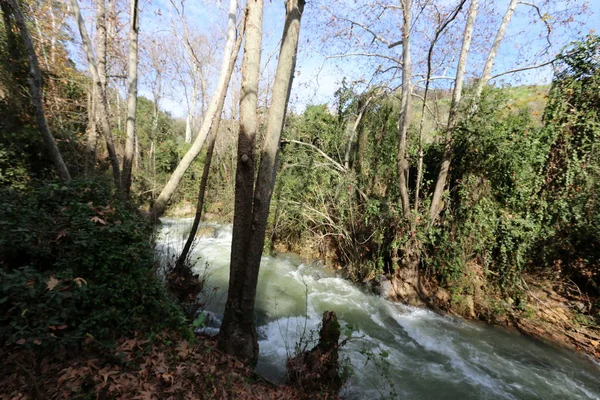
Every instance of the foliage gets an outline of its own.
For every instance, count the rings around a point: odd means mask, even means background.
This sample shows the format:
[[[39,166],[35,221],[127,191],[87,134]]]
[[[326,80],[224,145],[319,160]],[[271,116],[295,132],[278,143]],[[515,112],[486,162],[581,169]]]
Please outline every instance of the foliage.
[[[132,331],[152,332],[167,327],[180,328],[183,321],[182,314],[167,297],[162,282],[158,279],[154,268],[150,226],[140,215],[111,196],[108,183],[102,180],[90,181],[79,180],[67,187],[60,184],[48,183],[24,192],[6,190],[0,191],[0,223],[4,233],[0,239],[0,261],[2,280],[0,295],[2,306],[0,342],[4,344],[39,344],[50,347],[57,343],[68,345],[91,336],[98,340],[111,339]]]
[[[600,188],[600,159],[599,155],[600,123],[600,37],[590,34],[582,41],[574,43],[562,53],[558,72],[552,86],[548,104],[544,117],[546,134],[552,140],[543,173],[543,189],[539,206],[545,210],[543,224],[551,228],[547,237],[540,241],[539,252],[547,262],[563,263],[574,281],[591,291],[600,294],[599,274],[600,270],[600,206],[598,202],[598,195]],[[548,248],[550,242],[556,244]]]
[[[432,280],[452,288],[451,293],[462,296],[481,291],[479,280],[492,284],[518,304],[523,300],[523,275],[530,272],[551,273],[576,283],[584,293],[599,294],[600,214],[597,198],[600,192],[598,147],[600,127],[600,92],[599,39],[594,35],[565,49],[559,59],[558,71],[549,92],[543,119],[539,114],[548,87],[487,88],[474,114],[465,106],[453,135],[449,193],[444,200],[444,212],[439,222],[428,228],[426,218],[433,183],[438,173],[444,142],[433,137],[424,136],[423,179],[419,209],[414,211],[414,226],[399,216],[399,194],[396,171],[398,105],[396,96],[379,96],[369,106],[359,126],[349,169],[340,169],[349,138],[348,126],[356,115],[362,97],[344,82],[338,93],[338,113],[334,116],[323,106],[310,106],[303,115],[290,117],[285,138],[313,145],[286,144],[282,152],[280,179],[276,193],[279,204],[273,223],[277,239],[292,243],[313,243],[325,257],[331,254],[352,280],[363,281],[392,272],[410,238],[416,238],[424,245],[421,250],[421,268]],[[418,159],[414,125],[409,132],[409,158]],[[417,170],[409,170],[409,196],[414,196]],[[468,265],[478,266],[481,276],[473,277]],[[447,104],[448,98],[441,98],[437,102]],[[469,98],[471,88],[466,88],[465,97]]]

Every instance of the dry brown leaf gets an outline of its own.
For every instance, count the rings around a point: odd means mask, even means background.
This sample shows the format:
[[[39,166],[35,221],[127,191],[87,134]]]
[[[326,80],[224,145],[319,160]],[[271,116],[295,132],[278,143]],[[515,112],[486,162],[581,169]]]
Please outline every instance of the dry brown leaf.
[[[59,280],[51,276],[47,283],[47,286],[48,290],[53,290],[60,282]]]
[[[106,221],[101,218],[97,216],[95,216],[90,218],[90,221],[102,224],[102,225],[106,225]]]
[[[78,277],[76,278],[74,278],[73,280],[80,288],[83,284],[87,285],[87,281],[85,279]]]

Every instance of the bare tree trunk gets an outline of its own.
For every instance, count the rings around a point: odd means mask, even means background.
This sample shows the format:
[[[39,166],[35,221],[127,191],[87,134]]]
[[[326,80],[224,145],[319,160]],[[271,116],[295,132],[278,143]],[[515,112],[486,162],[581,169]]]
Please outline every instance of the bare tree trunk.
[[[88,118],[87,135],[86,146],[87,150],[85,168],[85,175],[89,176],[95,168],[96,158],[96,153],[98,133],[96,121],[97,121],[96,116],[97,113],[96,108],[97,96],[95,92],[97,89],[96,85],[92,84],[88,94]]]
[[[176,263],[176,269],[181,269],[188,255],[195,238],[202,215],[207,184],[211,166],[215,144],[218,133],[226,97],[227,86],[225,91],[220,98],[215,119],[211,127],[211,131],[208,137],[207,151],[204,163],[197,203],[197,207],[192,227],[189,235],[181,254]],[[231,58],[227,73],[231,81],[233,76],[233,72],[242,41],[245,29],[245,17],[241,25],[233,52],[234,56]]]
[[[431,79],[433,52],[439,38],[450,23],[455,20],[458,14],[462,9],[466,1],[467,0],[461,0],[455,9],[445,21],[436,30],[435,34],[428,51],[427,62],[427,69],[421,114],[419,127],[418,148],[418,159],[417,176],[415,188],[414,211],[416,213],[418,212],[420,203],[420,192],[423,176],[423,160],[424,156],[423,149],[423,134],[426,109]],[[416,222],[416,220],[412,220],[413,226]],[[461,83],[461,91],[462,89],[462,81]]]
[[[254,157],[248,146],[253,144],[256,130],[256,87],[248,87],[245,73],[240,113],[249,118],[251,131],[241,130],[238,147],[238,173],[243,171],[242,175],[251,181],[242,182],[236,176],[235,212],[228,297],[221,332],[219,336],[219,347],[226,352],[240,358],[251,365],[255,365],[258,357],[258,345],[254,317],[256,290],[270,204],[274,186],[281,133],[283,128],[294,75],[299,38],[301,17],[304,7],[304,0],[287,0],[286,5],[286,18],[266,130],[255,188],[253,194],[251,189],[253,173]],[[255,25],[258,18],[249,17],[247,29],[249,34],[246,39],[247,46],[261,31],[261,24]],[[247,64],[245,55],[244,66],[250,69],[250,73],[255,74],[260,65],[255,63],[258,58],[251,58]],[[255,11],[256,6],[261,0],[251,2],[250,10]],[[251,94],[253,104],[246,104],[245,100]],[[260,51],[254,50],[252,54],[259,55]]]
[[[136,136],[135,130],[136,126],[137,96],[138,43],[139,29],[139,17],[138,0],[131,0],[131,19],[128,76],[128,103],[126,125],[126,143],[123,164],[122,184],[126,198],[129,198],[132,181],[132,167],[134,155]]]
[[[500,45],[519,1],[517,0],[511,0],[507,10],[503,18],[489,53],[488,54],[482,74],[475,87],[473,103],[473,110],[477,109],[479,100],[481,96],[483,89],[490,80],[492,67]]]
[[[227,33],[227,39],[223,54],[223,58],[220,70],[219,79],[208,109],[199,132],[194,141],[191,147],[184,156],[171,176],[154,204],[151,212],[154,219],[158,218],[163,214],[168,202],[171,198],[188,168],[200,152],[204,143],[216,114],[218,103],[228,81],[227,71],[230,60],[233,56],[233,49],[235,40],[236,24],[236,14],[237,0],[230,0]]]
[[[185,143],[191,143],[192,141],[193,118],[196,108],[197,101],[196,96],[197,98],[197,91],[196,86],[194,83],[192,86],[192,94],[191,105],[189,106],[188,113],[186,120]]]
[[[410,122],[411,93],[411,81],[412,75],[410,45],[410,40],[412,20],[411,16],[412,8],[412,0],[402,0],[403,18],[402,36],[403,50],[402,81],[401,113],[398,124],[398,132],[399,138],[398,147],[397,162],[399,185],[401,199],[404,216],[409,218],[410,212],[410,202],[408,192],[408,187],[407,172],[409,168],[409,163],[406,157],[407,141],[407,135]]]
[[[137,171],[139,168],[139,157],[140,151],[139,146],[139,142],[137,134],[136,134],[134,138],[134,152],[133,167],[134,171]]]
[[[87,58],[89,70],[97,90],[98,101],[96,105],[99,110],[101,130],[106,142],[110,160],[112,165],[113,177],[117,190],[121,191],[122,187],[121,182],[121,175],[119,162],[114,143],[110,127],[110,123],[108,115],[108,107],[106,95],[102,93],[102,84],[93,52],[90,39],[79,8],[78,0],[71,0],[71,4],[75,18],[76,18],[85,53]]]
[[[356,118],[350,127],[350,135],[346,147],[344,161],[344,168],[348,171],[350,167],[350,161],[352,150],[355,146],[356,137],[358,130],[359,125],[365,112],[372,97],[369,97],[363,105],[359,105],[359,110],[358,114]]]
[[[465,27],[461,49],[458,62],[455,83],[453,92],[446,131],[446,140],[443,158],[436,184],[430,209],[430,218],[429,225],[433,224],[439,216],[442,209],[442,196],[447,183],[451,163],[453,143],[453,131],[457,122],[458,110],[460,103],[464,81],[466,66],[478,9],[478,0],[471,0],[471,2]]]
[[[105,0],[96,0],[96,39],[97,61],[97,66],[99,78],[102,88],[102,96],[106,97],[107,83],[107,48],[106,7]]]
[[[96,0],[96,35],[95,39],[96,45],[96,58],[98,74],[100,83],[93,82],[91,91],[94,97],[94,112],[93,116],[94,120],[88,123],[93,123],[96,133],[96,137],[93,138],[88,135],[88,139],[93,139],[94,141],[88,145],[89,149],[93,146],[94,152],[92,161],[94,165],[97,157],[97,133],[102,132],[101,123],[103,117],[101,109],[98,104],[100,98],[107,98],[107,46],[108,42],[107,23],[106,0]]]
[[[237,153],[237,166],[235,178],[235,197],[230,269],[229,291],[224,318],[219,337],[219,348],[230,354],[240,355],[244,358],[251,360],[257,358],[258,350],[256,332],[253,328],[253,315],[243,318],[239,293],[243,290],[246,268],[245,264],[248,247],[252,233],[252,202],[254,187],[255,159],[254,149],[258,126],[257,106],[260,75],[262,33],[263,15],[263,0],[247,2],[246,33],[242,71],[242,83],[240,101],[240,123]],[[247,326],[251,326],[248,332],[242,332]]]
[[[48,55],[46,51],[44,41],[45,43],[46,37],[42,32],[39,20],[35,14],[33,9],[30,4],[30,10],[34,21],[34,25],[36,29],[39,38],[41,53],[44,63],[46,69],[50,66],[49,62]],[[49,7],[52,8],[52,6]]]
[[[28,55],[29,61],[29,77],[28,81],[32,99],[34,105],[37,124],[41,132],[45,145],[62,180],[67,182],[71,180],[69,172],[60,152],[46,120],[43,101],[42,82],[42,77],[38,59],[34,47],[32,40],[23,15],[17,0],[8,0],[14,16],[18,28],[21,34],[23,43]]]

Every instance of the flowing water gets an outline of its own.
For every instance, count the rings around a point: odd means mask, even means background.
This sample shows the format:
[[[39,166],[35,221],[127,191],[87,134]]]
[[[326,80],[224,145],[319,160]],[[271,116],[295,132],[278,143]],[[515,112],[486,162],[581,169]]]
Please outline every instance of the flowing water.
[[[341,393],[345,399],[370,399],[398,397],[404,399],[600,399],[600,366],[573,353],[552,347],[500,329],[439,315],[427,310],[392,303],[337,276],[333,272],[315,264],[304,264],[300,258],[290,255],[262,258],[256,304],[260,351],[257,372],[275,381],[283,381],[287,356],[294,352],[296,344],[316,336],[323,311],[334,310],[343,326],[351,325],[353,339],[345,346],[342,355],[352,367],[352,373]],[[207,237],[200,239],[193,252],[195,271],[207,276],[210,287],[206,292],[207,333],[216,333],[223,313],[228,283],[231,236],[231,227],[213,225]],[[157,246],[160,255],[179,254],[192,221],[164,219]]]

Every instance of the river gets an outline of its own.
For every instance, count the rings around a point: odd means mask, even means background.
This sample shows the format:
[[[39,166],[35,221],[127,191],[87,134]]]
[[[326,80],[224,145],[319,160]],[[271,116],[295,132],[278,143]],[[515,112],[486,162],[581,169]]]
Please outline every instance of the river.
[[[298,342],[317,338],[322,313],[327,310],[335,311],[343,328],[347,326],[353,337],[340,353],[352,372],[340,394],[346,399],[376,399],[380,398],[427,399],[600,399],[600,366],[574,353],[538,342],[526,337],[482,324],[440,315],[425,309],[406,306],[388,301],[339,277],[333,272],[315,263],[307,265],[294,255],[283,254],[276,257],[263,256],[258,285],[256,309],[260,351],[257,373],[277,382],[284,381],[287,356],[293,353]],[[199,240],[193,251],[196,272],[207,277],[208,285],[204,299],[207,322],[206,333],[213,334],[217,332],[224,308],[228,283],[231,239],[231,226],[211,225],[207,236]],[[179,253],[191,225],[191,219],[164,219],[157,241],[157,249],[163,260]]]

